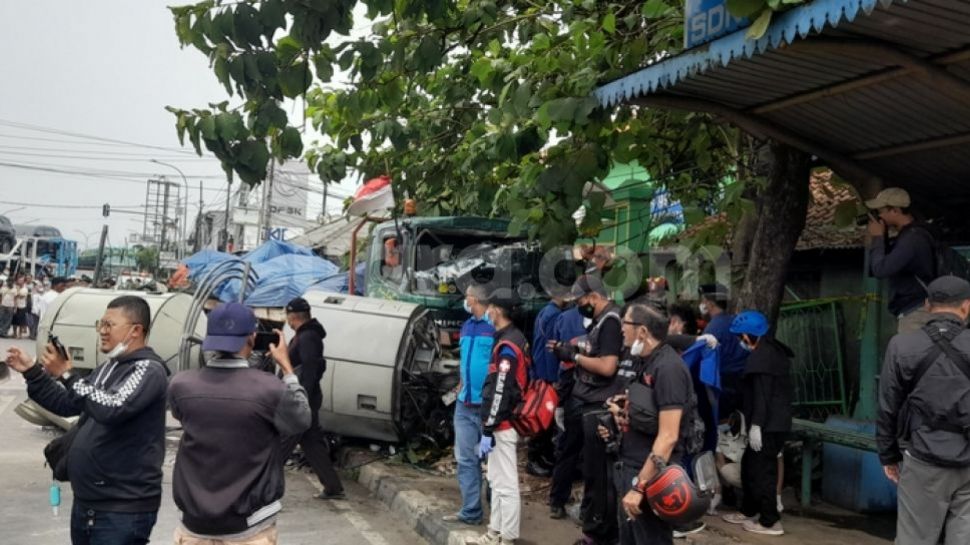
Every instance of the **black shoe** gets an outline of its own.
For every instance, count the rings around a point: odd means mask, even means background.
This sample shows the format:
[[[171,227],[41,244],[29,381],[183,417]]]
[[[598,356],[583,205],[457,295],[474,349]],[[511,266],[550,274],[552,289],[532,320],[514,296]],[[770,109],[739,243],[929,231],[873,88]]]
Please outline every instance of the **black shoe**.
[[[544,478],[551,476],[551,470],[533,461],[529,461],[526,466],[526,472],[531,475]]]
[[[323,500],[341,500],[346,498],[346,493],[342,490],[332,493],[326,490],[314,496],[315,498]]]
[[[550,507],[550,518],[558,520],[567,518],[567,514],[564,506],[556,506],[554,505]]]

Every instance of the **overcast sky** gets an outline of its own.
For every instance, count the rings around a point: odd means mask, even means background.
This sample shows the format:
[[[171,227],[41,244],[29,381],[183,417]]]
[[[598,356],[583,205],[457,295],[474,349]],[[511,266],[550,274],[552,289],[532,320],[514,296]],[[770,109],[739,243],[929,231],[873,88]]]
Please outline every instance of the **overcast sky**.
[[[140,205],[145,201],[146,179],[158,174],[182,182],[175,169],[148,162],[152,158],[175,165],[187,175],[190,186],[190,218],[198,211],[199,181],[203,181],[205,208],[223,208],[225,199],[225,176],[214,157],[198,158],[190,148],[179,148],[173,116],[163,108],[168,105],[191,108],[228,98],[208,67],[207,59],[195,49],[180,49],[167,3],[159,0],[93,0],[82,2],[43,0],[0,1],[0,51],[4,52],[0,67],[0,212],[15,222],[57,226],[65,236],[95,247],[102,226],[101,205],[106,202],[117,208]],[[142,231],[141,216],[113,213],[108,219],[110,243],[122,246],[126,234]],[[40,207],[36,204],[78,207],[74,208]],[[118,141],[110,142],[65,133]]]

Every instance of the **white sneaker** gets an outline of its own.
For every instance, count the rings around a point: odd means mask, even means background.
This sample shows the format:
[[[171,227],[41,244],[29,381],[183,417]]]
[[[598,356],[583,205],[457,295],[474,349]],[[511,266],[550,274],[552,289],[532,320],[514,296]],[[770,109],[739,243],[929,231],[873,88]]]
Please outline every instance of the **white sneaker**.
[[[782,513],[784,510],[784,505],[782,501],[782,497],[780,494],[776,496],[776,506],[778,513]]]
[[[738,512],[736,513],[732,513],[722,516],[722,520],[729,523],[734,524],[744,524],[748,522],[756,521],[756,517],[747,517],[742,513]]]
[[[747,522],[743,526],[744,530],[758,534],[772,536],[780,536],[784,535],[784,530],[780,522],[776,522],[773,526],[766,528],[756,521],[752,520]]]
[[[697,521],[694,523],[681,527],[675,528],[673,532],[673,537],[676,539],[681,539],[685,538],[689,535],[703,531],[706,527],[705,523],[701,521]]]
[[[466,541],[466,545],[501,545],[502,540],[499,534],[491,531],[489,531],[480,536]]]

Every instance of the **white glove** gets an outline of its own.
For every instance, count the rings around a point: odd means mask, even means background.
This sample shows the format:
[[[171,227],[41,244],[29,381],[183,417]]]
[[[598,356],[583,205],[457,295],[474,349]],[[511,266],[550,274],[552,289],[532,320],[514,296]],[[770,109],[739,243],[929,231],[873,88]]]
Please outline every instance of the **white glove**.
[[[718,341],[716,337],[710,334],[704,334],[697,337],[697,341],[702,341],[706,344],[709,349],[715,349],[719,345]]]
[[[565,431],[564,418],[565,420],[564,413],[564,408],[560,407],[557,407],[554,412],[554,420],[557,427],[560,431]]]
[[[749,445],[755,452],[759,452],[763,449],[762,431],[761,427],[757,425],[753,425],[750,430],[748,439]]]
[[[721,493],[715,493],[712,499],[709,507],[707,511],[707,515],[716,516],[718,513],[717,508],[721,502],[722,498]]]

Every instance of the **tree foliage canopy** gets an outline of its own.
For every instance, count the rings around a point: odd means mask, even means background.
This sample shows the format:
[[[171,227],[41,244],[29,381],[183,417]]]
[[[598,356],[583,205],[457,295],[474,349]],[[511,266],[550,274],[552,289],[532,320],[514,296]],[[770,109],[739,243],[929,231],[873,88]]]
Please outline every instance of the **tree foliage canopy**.
[[[715,206],[733,213],[741,211],[740,191],[722,192],[721,182],[737,162],[736,133],[705,115],[622,106],[612,110],[601,109],[590,94],[599,85],[680,50],[683,19],[680,0],[617,1],[589,0],[248,0],[229,2],[210,0],[172,9],[179,41],[206,54],[217,78],[242,105],[231,109],[227,100],[202,109],[169,108],[176,116],[180,140],[187,137],[200,154],[204,147],[221,161],[224,168],[252,186],[265,178],[271,155],[280,161],[303,157],[324,182],[339,181],[353,171],[369,176],[389,172],[398,191],[417,198],[426,214],[497,214],[512,217],[512,229],[524,229],[550,246],[595,234],[601,226],[602,194],[583,196],[586,183],[603,179],[613,165],[636,161],[688,208],[688,220],[702,218],[700,211]],[[301,129],[307,121],[326,138],[304,149]],[[306,100],[303,115],[291,118],[281,106],[284,98]],[[586,218],[577,230],[571,214],[586,205]],[[367,9],[367,20],[354,20],[354,9]]]

